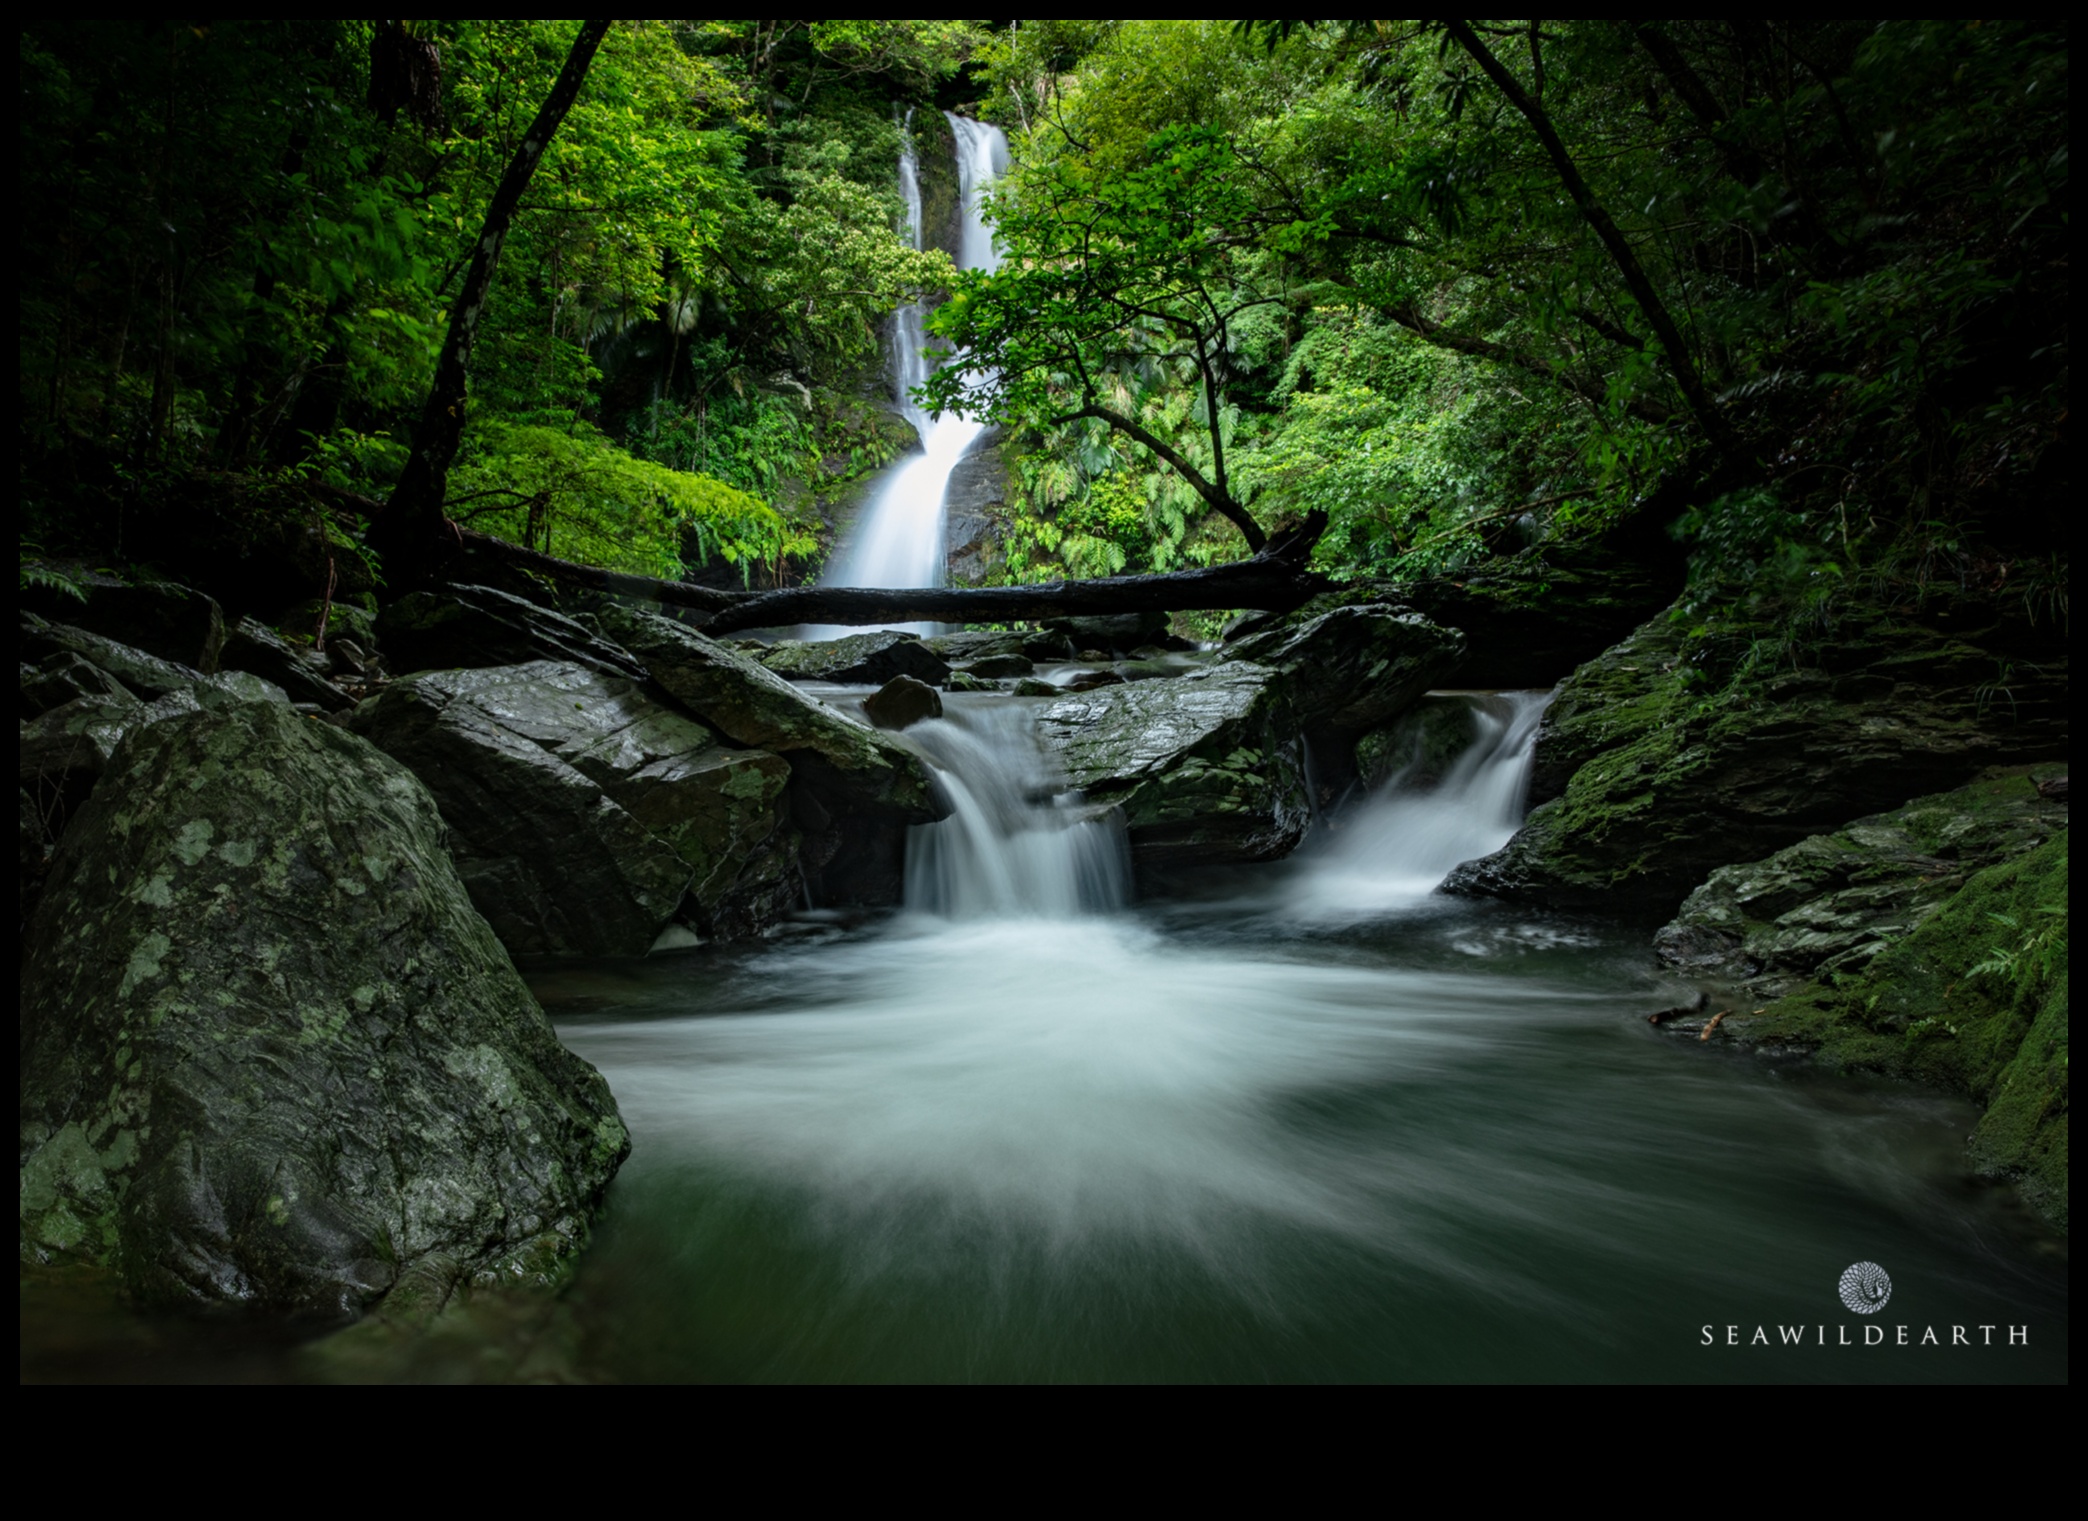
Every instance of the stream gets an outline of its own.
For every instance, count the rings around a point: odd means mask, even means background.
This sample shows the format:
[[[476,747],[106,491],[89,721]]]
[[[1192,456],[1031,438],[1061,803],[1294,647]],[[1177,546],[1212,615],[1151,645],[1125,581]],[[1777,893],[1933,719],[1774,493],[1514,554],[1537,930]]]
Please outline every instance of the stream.
[[[1664,1037],[1644,1017],[1672,1000],[1636,939],[1427,892],[1446,869],[1512,831],[1539,698],[1473,696],[1475,741],[1436,785],[1364,801],[1290,863],[1213,878],[1197,900],[1133,904],[1121,839],[1050,792],[1021,700],[952,696],[948,717],[908,732],[950,783],[957,811],[914,837],[905,912],[868,926],[803,925],[796,943],[548,973],[534,980],[564,1039],[608,1076],[635,1141],[572,1295],[594,1376],[641,1380],[2063,1380],[2067,1323],[2064,1254],[2004,1192],[1969,1184],[1960,1152],[1970,1104]],[[1858,1260],[1885,1266],[1894,1297],[1874,1320],[1844,1310],[1835,1283]]]

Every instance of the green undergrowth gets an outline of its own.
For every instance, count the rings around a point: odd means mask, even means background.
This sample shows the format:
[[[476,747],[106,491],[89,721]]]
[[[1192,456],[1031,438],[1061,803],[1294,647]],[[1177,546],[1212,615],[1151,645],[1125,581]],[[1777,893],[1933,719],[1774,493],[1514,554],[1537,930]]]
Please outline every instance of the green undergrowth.
[[[1970,1140],[1971,1159],[1983,1175],[2019,1181],[2027,1198],[2063,1231],[2068,1220],[2067,834],[2062,833],[2038,849],[1975,875],[1948,903],[1904,940],[1832,986],[1817,984],[1770,1005],[1740,1029],[1747,1041],[1804,1047],[1829,1067],[1904,1077],[1966,1093],[1987,1108]]]

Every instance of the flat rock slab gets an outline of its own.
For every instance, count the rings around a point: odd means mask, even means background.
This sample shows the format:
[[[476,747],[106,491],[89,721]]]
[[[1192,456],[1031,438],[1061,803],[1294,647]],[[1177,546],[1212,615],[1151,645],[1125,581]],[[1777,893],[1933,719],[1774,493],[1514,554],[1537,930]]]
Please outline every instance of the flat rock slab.
[[[24,1259],[83,1258],[115,1268],[138,1300],[157,1305],[241,1304],[338,1317],[416,1297],[436,1306],[459,1284],[553,1283],[586,1239],[589,1219],[629,1142],[600,1075],[563,1047],[451,867],[442,818],[414,775],[359,737],[269,702],[182,714],[131,733],[54,857],[47,891],[29,932],[23,980],[21,1226]]]

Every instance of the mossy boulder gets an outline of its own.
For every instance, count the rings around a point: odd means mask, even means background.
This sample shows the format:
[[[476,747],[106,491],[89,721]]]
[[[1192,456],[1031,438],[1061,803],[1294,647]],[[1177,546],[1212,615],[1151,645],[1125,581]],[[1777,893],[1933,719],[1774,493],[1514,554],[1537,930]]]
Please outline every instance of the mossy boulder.
[[[448,823],[458,872],[477,907],[513,955],[642,956],[678,918],[704,937],[758,932],[795,903],[794,839],[783,816],[789,765],[774,754],[724,745],[714,731],[649,695],[641,683],[567,663],[537,662],[508,667],[423,673],[396,681],[357,709],[350,724],[423,780]]]
[[[1654,937],[1662,962],[1683,973],[1737,983],[1756,999],[1783,995],[1810,978],[1829,979],[1860,968],[1885,947],[1904,938],[1961,889],[1971,874],[1985,867],[2026,854],[2068,826],[2067,803],[2043,796],[2035,781],[2061,768],[2001,768],[1969,786],[1916,799],[1902,808],[1858,820],[1757,861],[1721,868],[1687,898],[1675,919]]]
[[[494,667],[546,660],[578,664],[610,675],[644,677],[645,667],[633,656],[572,617],[497,588],[475,585],[449,585],[431,591],[415,592],[385,607],[376,629],[391,669],[400,675],[423,670]]]
[[[1445,890],[1618,915],[1651,925],[1670,918],[1690,891],[1719,866],[1764,856],[1856,818],[1965,783],[1989,766],[2031,763],[2065,753],[2067,654],[2049,635],[1976,603],[1920,611],[1857,606],[1799,639],[1739,616],[1691,630],[1657,619],[1562,682],[1537,737],[1532,795],[1541,801],[1508,847],[1452,873]]]
[[[1402,608],[1365,603],[1283,618],[1259,632],[1226,644],[1223,659],[1259,664],[1282,673],[1297,719],[1316,738],[1324,734],[1352,745],[1356,736],[1395,717],[1458,667],[1465,653],[1465,636]]]
[[[1174,680],[1123,683],[1061,698],[1038,715],[1038,732],[1059,757],[1069,784],[1095,802],[1121,807],[1134,859],[1142,869],[1164,871],[1207,863],[1263,861],[1287,854],[1302,838],[1310,818],[1299,730],[1284,676],[1268,667],[1239,659]]]
[[[123,685],[103,670],[70,651],[59,651],[45,656],[35,664],[24,662],[20,669],[20,718],[25,721],[80,698],[123,698],[131,695]]]
[[[410,772],[359,737],[270,702],[183,714],[127,735],[96,794],[59,847],[27,942],[22,986],[21,1249],[24,1259],[83,1258],[115,1269],[136,1299],[158,1305],[240,1304],[345,1317],[393,1296],[440,1304],[458,1284],[552,1283],[586,1239],[589,1218],[629,1144],[606,1085],[588,1064],[564,1049],[455,874],[433,800]]]
[[[605,633],[646,663],[658,688],[691,714],[735,743],[781,755],[790,763],[792,819],[806,835],[799,861],[812,892],[827,903],[897,903],[903,884],[905,828],[934,821],[947,814],[922,759],[903,744],[827,706],[741,653],[667,617],[613,606],[599,615]]]
[[[1754,1013],[1727,1017],[1721,1031],[1745,1045],[1806,1049],[1829,1067],[1904,1077],[1960,1091],[1986,1107],[1968,1142],[1968,1155],[1981,1175],[2019,1182],[2028,1200],[2063,1231],[2068,1222],[2067,832],[2063,831],[2032,852],[1979,871],[1905,938],[1879,952],[1862,970],[1808,986]]]
[[[912,635],[890,629],[825,640],[777,642],[754,652],[754,658],[767,669],[792,680],[812,680],[846,684],[881,685],[901,675],[935,686],[947,678],[951,666]]]
[[[1473,698],[1463,695],[1424,696],[1391,723],[1369,731],[1355,743],[1355,779],[1370,792],[1396,785],[1430,788],[1440,782],[1480,735]]]

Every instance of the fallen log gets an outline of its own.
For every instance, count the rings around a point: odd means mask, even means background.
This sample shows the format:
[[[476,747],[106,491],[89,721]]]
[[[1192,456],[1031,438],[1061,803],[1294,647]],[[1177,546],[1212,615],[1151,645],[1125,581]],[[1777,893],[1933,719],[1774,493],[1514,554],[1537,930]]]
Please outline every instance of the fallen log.
[[[702,616],[688,620],[716,637],[744,630],[810,623],[859,626],[906,622],[996,622],[1143,612],[1245,608],[1288,612],[1332,584],[1304,567],[1325,521],[1316,513],[1292,531],[1272,536],[1262,553],[1246,560],[1195,570],[1001,587],[900,589],[808,586],[738,593],[610,571],[566,561],[474,531],[457,529],[460,544],[469,551],[579,587],[686,608]]]

